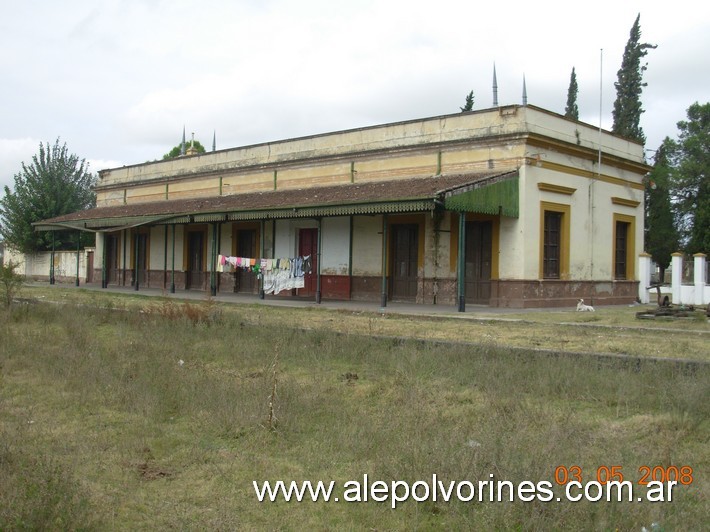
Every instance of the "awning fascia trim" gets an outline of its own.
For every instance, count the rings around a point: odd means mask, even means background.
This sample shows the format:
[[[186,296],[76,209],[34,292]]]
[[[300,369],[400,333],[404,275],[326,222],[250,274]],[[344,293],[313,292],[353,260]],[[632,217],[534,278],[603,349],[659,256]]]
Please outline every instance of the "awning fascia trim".
[[[231,212],[227,214],[227,220],[232,221],[271,219],[309,218],[356,215],[360,214],[371,215],[388,213],[402,213],[428,211],[435,208],[435,201],[431,200],[421,200],[360,204],[327,206],[319,207],[295,207],[284,209],[268,209],[257,211],[251,211]]]
[[[301,207],[225,212],[201,213],[164,216],[133,216],[114,218],[99,218],[79,221],[52,223],[40,222],[34,225],[35,231],[55,231],[71,229],[93,232],[113,232],[145,225],[162,225],[196,223],[273,219],[304,218],[357,215],[362,214],[367,215],[418,212],[433,210],[436,206],[434,198],[414,200],[343,205]]]

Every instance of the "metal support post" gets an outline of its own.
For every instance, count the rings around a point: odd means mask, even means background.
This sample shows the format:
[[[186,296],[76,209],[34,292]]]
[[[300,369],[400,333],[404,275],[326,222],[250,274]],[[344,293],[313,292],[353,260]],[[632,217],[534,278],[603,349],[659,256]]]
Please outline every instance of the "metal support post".
[[[466,217],[464,211],[459,214],[458,256],[457,265],[457,281],[458,303],[458,312],[465,312],[465,239]]]
[[[319,304],[321,303],[321,258],[322,236],[322,219],[319,218],[317,221],[317,269],[316,273],[317,277],[316,279],[317,283],[316,290],[316,303]]]
[[[76,266],[76,275],[75,286],[80,287],[80,247],[81,233],[79,230],[77,233],[77,243]]]
[[[55,271],[54,267],[55,251],[55,231],[52,231],[52,244],[50,262],[50,285],[55,285]]]
[[[381,286],[381,309],[385,308],[387,304],[387,273],[386,269],[387,263],[387,215],[383,213],[382,218],[382,260],[381,271],[382,275]]]

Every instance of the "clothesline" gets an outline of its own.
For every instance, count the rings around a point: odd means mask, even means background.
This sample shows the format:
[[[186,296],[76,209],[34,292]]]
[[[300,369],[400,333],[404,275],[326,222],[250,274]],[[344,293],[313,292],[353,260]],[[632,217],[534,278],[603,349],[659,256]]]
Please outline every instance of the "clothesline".
[[[232,271],[239,269],[251,271],[258,274],[263,272],[278,271],[288,271],[292,277],[302,277],[303,275],[312,273],[312,264],[311,255],[288,258],[279,258],[275,259],[263,258],[239,257],[232,256],[218,255],[217,272]]]

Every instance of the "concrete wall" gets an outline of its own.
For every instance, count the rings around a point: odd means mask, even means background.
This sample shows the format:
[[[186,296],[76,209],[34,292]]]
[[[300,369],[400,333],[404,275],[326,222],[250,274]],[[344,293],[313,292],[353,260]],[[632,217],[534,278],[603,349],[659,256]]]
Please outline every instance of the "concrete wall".
[[[11,261],[19,266],[16,272],[31,280],[49,280],[52,252],[42,252],[30,254],[17,253],[6,248],[4,260],[6,264]],[[77,274],[77,251],[54,251],[54,274],[56,282],[67,283],[75,283]],[[82,285],[87,279],[87,263],[89,254],[95,255],[94,248],[87,248],[79,251],[79,279]]]

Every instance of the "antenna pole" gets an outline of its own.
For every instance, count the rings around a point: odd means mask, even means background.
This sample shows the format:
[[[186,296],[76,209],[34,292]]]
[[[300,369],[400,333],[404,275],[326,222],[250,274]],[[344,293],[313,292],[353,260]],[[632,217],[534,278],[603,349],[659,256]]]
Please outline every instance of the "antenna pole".
[[[603,90],[603,49],[600,49],[600,80],[599,103],[599,129],[598,150],[597,173],[598,179],[601,175],[602,149],[602,112]],[[590,276],[593,281],[594,275],[594,237],[594,184],[595,180],[593,176],[590,181],[589,192],[590,228],[592,234],[590,240]],[[592,306],[594,302],[593,294],[590,298]]]
[[[600,176],[601,158],[601,148],[602,136],[602,102],[603,86],[602,82],[603,74],[603,49],[600,49],[600,76],[599,109],[599,139],[598,162],[598,173]]]

